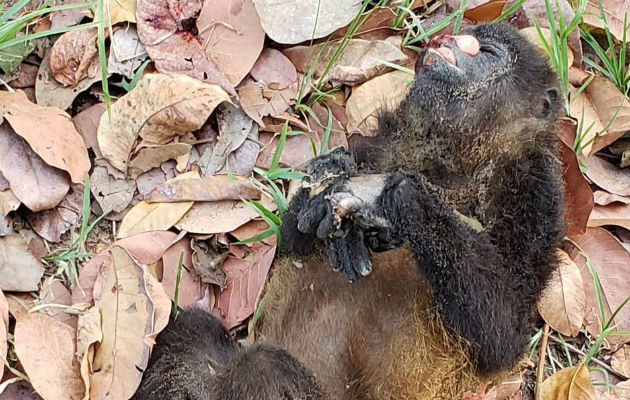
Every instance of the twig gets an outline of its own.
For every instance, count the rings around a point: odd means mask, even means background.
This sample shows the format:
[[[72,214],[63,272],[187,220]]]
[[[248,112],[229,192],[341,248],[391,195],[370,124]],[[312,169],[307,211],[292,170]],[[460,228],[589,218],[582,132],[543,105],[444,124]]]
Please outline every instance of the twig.
[[[537,371],[535,400],[541,400],[541,388],[543,379],[544,367],[545,362],[546,354],[547,343],[549,335],[549,326],[546,322],[543,329],[538,366]]]
[[[628,378],[617,372],[604,362],[592,356],[591,361],[604,369],[610,373],[614,375],[623,380]],[[552,335],[549,335],[549,339],[555,343],[560,344],[566,346],[570,350],[574,352],[583,357],[587,354],[576,347],[566,342],[564,342]]]

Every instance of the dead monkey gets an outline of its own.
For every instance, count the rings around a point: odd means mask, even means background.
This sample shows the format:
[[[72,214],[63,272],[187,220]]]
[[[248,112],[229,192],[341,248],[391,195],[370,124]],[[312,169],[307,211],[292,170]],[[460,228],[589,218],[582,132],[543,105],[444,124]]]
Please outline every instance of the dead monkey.
[[[244,389],[219,398],[211,389],[225,383],[219,370],[229,361],[215,363],[214,374],[206,374],[208,349],[232,345],[200,341],[190,350],[159,351],[157,346],[147,376],[169,376],[188,365],[190,374],[202,374],[210,384],[206,397],[180,397],[212,399],[296,399],[321,398],[320,386],[331,399],[455,399],[487,376],[512,367],[520,357],[531,332],[535,303],[556,263],[554,251],[563,236],[562,188],[553,127],[560,110],[555,75],[543,57],[513,29],[502,25],[482,25],[470,29],[465,37],[442,37],[431,42],[430,48],[419,59],[415,84],[397,111],[380,119],[381,151],[372,168],[381,174],[373,176],[378,190],[348,218],[338,223],[331,198],[354,190],[361,177],[349,155],[339,150],[313,161],[308,171],[311,181],[328,179],[329,188],[313,197],[306,188],[297,194],[282,221],[286,255],[278,259],[266,290],[258,334],[281,349],[256,371],[262,386],[302,388],[301,392],[266,395],[265,391]],[[346,275],[330,273],[328,265],[344,270],[351,279],[370,274],[349,285]],[[273,372],[284,365],[299,365],[299,374]],[[235,369],[231,385],[239,384],[239,373],[249,379],[248,369]],[[380,251],[403,246],[395,250],[370,254],[369,248]],[[172,326],[166,332],[188,328]],[[259,348],[248,349],[255,355]]]

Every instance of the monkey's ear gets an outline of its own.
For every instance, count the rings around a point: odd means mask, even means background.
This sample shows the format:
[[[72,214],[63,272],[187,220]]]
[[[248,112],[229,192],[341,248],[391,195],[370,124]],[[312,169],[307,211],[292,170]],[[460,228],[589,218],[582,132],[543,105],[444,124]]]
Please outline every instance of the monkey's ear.
[[[543,117],[549,117],[553,109],[555,104],[558,100],[558,89],[554,87],[555,88],[550,88],[546,90],[543,99]]]

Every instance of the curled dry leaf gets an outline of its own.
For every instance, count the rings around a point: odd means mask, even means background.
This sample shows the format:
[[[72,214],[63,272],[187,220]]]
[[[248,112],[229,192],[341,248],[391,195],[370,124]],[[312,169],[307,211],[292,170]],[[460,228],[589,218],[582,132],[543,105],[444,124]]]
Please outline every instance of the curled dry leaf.
[[[574,337],[579,333],[584,318],[586,303],[584,288],[581,272],[573,260],[571,260],[566,252],[558,249],[557,254],[559,265],[551,278],[538,303],[538,310],[545,321],[554,329],[564,335]]]
[[[624,228],[630,230],[630,204],[616,203],[612,203],[604,206],[596,204],[591,213],[588,223],[588,227],[593,227],[609,225],[616,225]]]
[[[58,109],[36,105],[28,100],[24,92],[19,91],[14,93],[6,92],[0,92],[0,115],[6,119],[17,134],[26,140],[33,150],[49,165],[68,172],[73,183],[82,183],[88,173],[90,166],[88,154],[82,139],[66,113]]]
[[[90,66],[93,61],[96,62],[98,32],[96,27],[91,28],[79,29],[71,30],[62,34],[55,42],[50,51],[50,65],[54,78],[59,82],[68,86],[75,86],[81,79]]]
[[[184,75],[147,74],[141,78],[134,89],[121,98],[112,106],[111,117],[103,113],[98,130],[98,140],[100,149],[104,157],[116,168],[123,172],[127,171],[128,159],[136,138],[140,136],[146,140],[155,143],[167,143],[176,136],[188,132],[198,130],[218,104],[229,99],[228,95],[218,86],[202,82]]]
[[[617,140],[626,132],[630,130],[630,103],[614,84],[607,78],[597,75],[580,95],[574,96],[577,91],[573,91],[570,107],[571,116],[578,121],[583,121],[583,129],[585,130],[592,125],[592,127],[586,134],[582,140],[583,146],[583,154],[588,156],[597,152]],[[609,128],[604,132],[604,128],[613,120]]]
[[[194,233],[209,234],[229,232],[251,220],[258,217],[258,213],[242,201],[228,200],[224,201],[195,203],[190,210],[177,223],[175,227],[179,229]],[[275,204],[264,195],[260,201],[263,206],[272,211],[276,209]]]
[[[563,369],[557,372],[543,382],[540,390],[542,400],[594,400],[597,398],[593,387],[588,369],[582,362],[578,365],[570,368]]]
[[[109,74],[116,73],[126,77],[132,79],[136,71],[147,57],[146,51],[144,47],[140,42],[134,24],[129,26],[115,31],[112,35],[107,69]],[[134,9],[136,2],[134,0]]]
[[[5,189],[7,190],[0,191],[0,217],[6,216],[11,212],[17,210],[17,209],[21,203],[19,199],[16,197],[10,189]]]
[[[58,206],[52,209],[35,212],[27,211],[24,216],[33,230],[43,238],[51,242],[56,243],[61,242],[61,235],[66,232],[75,225],[78,220],[82,207],[83,185],[76,184],[71,187],[69,192],[64,198]]]
[[[76,331],[71,327],[47,315],[39,313],[28,313],[17,319],[14,336],[15,351],[34,389],[46,400],[83,400],[85,390],[80,374],[79,366],[74,357],[76,350]]]
[[[409,83],[413,78],[410,74],[399,71],[395,71],[377,77],[359,86],[353,88],[352,93],[348,99],[346,105],[346,111],[348,120],[347,129],[349,133],[356,132],[364,136],[375,136],[378,125],[377,117],[379,112],[395,109],[398,105],[405,97],[411,87]]]
[[[123,248],[133,257],[141,263],[147,265],[152,264],[160,260],[167,249],[173,244],[177,237],[176,233],[168,231],[153,231],[138,234],[122,239],[118,240],[112,244]]]
[[[134,179],[141,174],[161,165],[162,163],[171,159],[177,159],[182,156],[189,156],[192,146],[185,143],[172,143],[164,145],[145,148],[139,151],[138,155],[129,162],[129,175]]]
[[[103,336],[101,344],[97,347],[94,355],[93,370],[90,381],[90,399],[127,399],[131,397],[140,383],[142,372],[146,367],[149,359],[150,347],[144,338],[151,334],[154,314],[154,307],[146,291],[143,269],[134,262],[124,249],[114,245],[110,250],[112,262],[101,266],[94,288],[95,307],[100,311]]]
[[[294,0],[289,7],[286,3],[273,0],[253,0],[263,28],[269,37],[279,43],[290,44],[299,43],[310,39],[323,37],[348,24],[357,14],[361,7],[361,2],[354,0],[320,0],[316,7],[311,0]],[[290,21],[290,23],[278,23],[278,21]]]
[[[630,196],[630,168],[622,169],[607,161],[597,156],[580,157],[580,161],[584,164],[586,168],[585,173],[588,178],[599,187],[611,193],[624,196]]]
[[[190,209],[193,205],[193,201],[168,203],[149,203],[142,201],[135,206],[126,214],[121,223],[118,234],[118,238],[124,238],[134,234],[151,231],[162,230],[168,230],[182,218]],[[197,171],[192,171],[180,175],[166,182],[178,181],[177,180],[199,178]]]
[[[136,187],[135,181],[126,179],[117,179],[107,173],[107,167],[95,166],[92,175],[90,179],[91,185],[90,189],[94,197],[105,214],[111,211],[116,212],[122,212],[131,203]]]
[[[33,212],[52,208],[61,202],[70,188],[68,176],[66,173],[45,163],[30,147],[27,143],[5,124],[0,126],[0,151],[3,155],[0,159],[0,172],[10,183],[12,193]]]
[[[401,37],[391,37],[385,40],[371,40],[353,39],[349,40],[344,50],[324,77],[324,82],[329,82],[331,86],[336,86],[341,84],[354,85],[367,81],[389,68],[382,63],[389,62],[396,64],[405,64],[409,59],[401,50]],[[312,46],[297,46],[286,49],[282,51],[301,72],[307,72],[311,67],[313,60],[317,58],[318,62],[314,72],[316,78],[322,77],[337,48],[335,44],[323,43]]]
[[[215,287],[216,307],[223,319],[223,323],[229,330],[253,314],[256,300],[262,288],[274,258],[276,246],[269,246],[261,242],[255,244],[249,251],[253,253],[243,258],[238,258],[234,256],[228,256],[222,267],[225,272],[227,285],[223,291]]]
[[[192,258],[192,262],[195,270],[201,279],[202,282],[217,285],[220,289],[225,289],[226,283],[225,274],[221,267],[228,254],[227,248],[221,246],[215,236],[210,237],[212,238],[206,240],[191,238]]]
[[[612,314],[627,297],[630,284],[630,254],[614,236],[603,228],[587,228],[586,233],[579,237],[572,238],[577,247],[571,244],[568,245],[568,253],[578,266],[582,274],[586,296],[586,314],[584,323],[588,331],[596,338],[601,332],[602,321],[607,322],[611,318]],[[587,266],[586,258],[581,254],[582,252],[588,256],[598,277],[601,287],[604,316],[601,315],[592,277]],[[616,326],[616,330],[623,331],[630,331],[630,313],[621,311],[616,316],[612,324]],[[615,350],[620,344],[627,342],[630,338],[622,336],[611,336],[606,339]]]
[[[261,126],[266,126],[263,122],[262,118],[266,116],[277,116],[283,114],[297,98],[298,92],[297,83],[283,89],[270,89],[264,83],[252,81],[238,89],[238,91],[242,107],[249,117],[255,121]]]
[[[232,177],[225,175],[216,175],[205,178],[197,179],[184,179],[165,183],[160,185],[145,197],[145,201],[150,203],[157,202],[207,201],[238,200],[242,198],[247,199],[259,199],[261,195],[259,188],[245,177],[236,176]]]

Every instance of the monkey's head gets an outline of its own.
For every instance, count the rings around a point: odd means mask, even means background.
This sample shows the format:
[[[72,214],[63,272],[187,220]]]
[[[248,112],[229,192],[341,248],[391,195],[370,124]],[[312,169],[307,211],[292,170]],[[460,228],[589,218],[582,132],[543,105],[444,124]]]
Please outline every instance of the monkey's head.
[[[538,119],[543,123],[553,122],[558,117],[560,102],[556,76],[543,54],[511,27],[499,24],[487,24],[473,27],[456,36],[442,35],[431,40],[427,49],[420,55],[416,64],[416,80],[407,102],[415,102],[415,109],[422,109],[428,124],[436,124],[463,134],[472,128],[476,133],[524,119]]]

